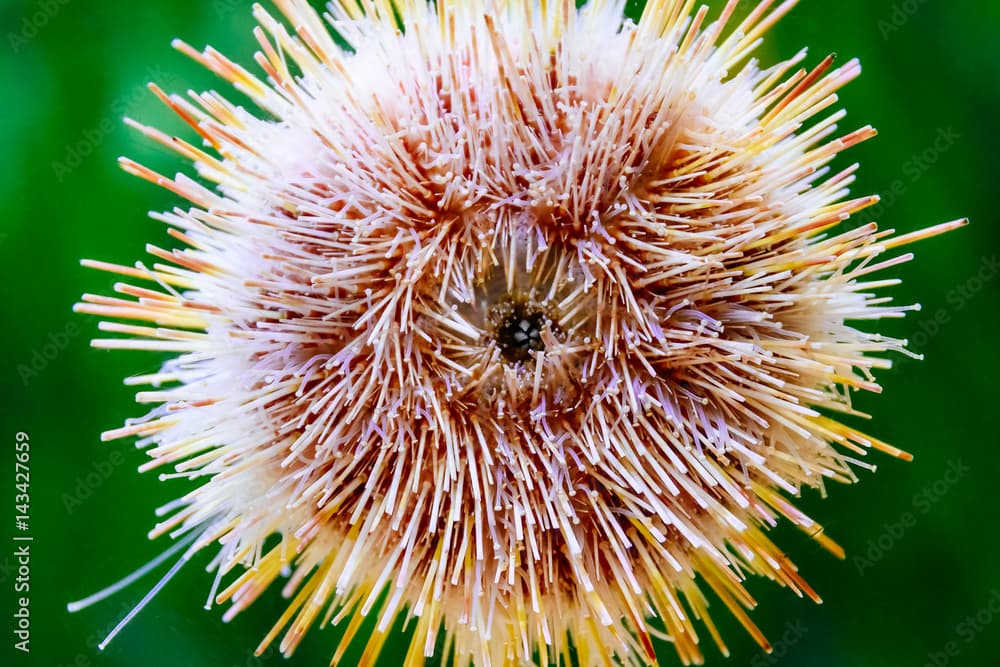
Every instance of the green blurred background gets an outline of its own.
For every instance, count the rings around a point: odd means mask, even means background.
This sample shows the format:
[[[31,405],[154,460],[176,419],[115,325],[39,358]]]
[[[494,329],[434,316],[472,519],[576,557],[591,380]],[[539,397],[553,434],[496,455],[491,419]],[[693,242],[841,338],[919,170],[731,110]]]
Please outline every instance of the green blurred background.
[[[863,163],[855,193],[879,192],[886,196],[876,213],[883,226],[907,231],[968,215],[972,226],[916,247],[917,261],[898,270],[906,283],[894,292],[900,302],[921,301],[924,311],[884,327],[892,334],[909,336],[926,362],[906,362],[883,376],[885,395],[860,397],[861,408],[875,412],[874,433],[916,454],[910,465],[877,455],[878,475],[861,474],[862,484],[835,488],[825,502],[810,492],[802,503],[848,551],[847,561],[837,561],[786,525],[775,535],[826,602],[819,607],[761,579],[748,584],[761,604],[752,617],[776,644],[776,654],[766,658],[717,602],[718,619],[733,654],[729,662],[707,646],[709,665],[995,665],[1000,648],[1000,599],[997,505],[1000,441],[997,434],[1000,228],[997,223],[997,157],[1000,153],[1000,3],[981,0],[805,0],[778,28],[759,55],[771,62],[809,45],[811,64],[829,52],[861,57],[865,74],[842,94],[850,129],[872,122],[881,135],[840,158],[839,164]],[[32,652],[29,658],[12,651],[10,604],[4,606],[3,664],[58,666],[245,666],[285,663],[274,652],[257,661],[251,651],[283,607],[276,590],[228,626],[217,609],[201,609],[211,581],[205,557],[187,569],[101,654],[94,645],[155,580],[155,576],[82,613],[69,616],[64,605],[112,582],[165,549],[146,540],[155,507],[181,493],[182,485],[134,472],[144,457],[128,443],[100,444],[98,434],[139,412],[121,378],[158,367],[154,354],[90,350],[86,341],[96,332],[96,318],[72,315],[71,306],[83,291],[109,293],[114,277],[78,267],[81,256],[132,264],[148,242],[169,243],[162,227],[144,214],[176,205],[174,197],[119,171],[115,159],[123,153],[168,174],[186,167],[120,124],[126,114],[173,132],[192,134],[144,89],[151,78],[173,91],[224,86],[168,46],[176,35],[197,46],[208,43],[252,65],[251,9],[245,0],[116,2],[105,0],[3,0],[0,4],[0,80],[2,87],[0,186],[3,428],[5,471],[12,471],[15,432],[27,431],[32,440]],[[289,665],[326,665],[339,630],[327,629],[310,635]],[[11,511],[4,509],[4,545],[0,551],[0,595],[8,602],[14,581]],[[398,665],[405,643],[400,635],[388,645],[382,664]],[[4,502],[13,504],[11,472],[2,480]],[[662,647],[663,665],[678,664],[669,647]]]

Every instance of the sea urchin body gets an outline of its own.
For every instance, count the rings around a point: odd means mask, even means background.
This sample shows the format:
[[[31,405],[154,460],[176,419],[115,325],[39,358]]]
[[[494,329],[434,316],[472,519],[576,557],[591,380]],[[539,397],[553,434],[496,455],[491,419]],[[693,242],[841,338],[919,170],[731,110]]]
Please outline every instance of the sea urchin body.
[[[851,322],[900,316],[906,311],[875,292],[895,282],[870,276],[910,257],[882,257],[897,247],[962,223],[897,237],[868,224],[837,232],[836,226],[878,198],[845,199],[855,167],[833,172],[827,166],[839,152],[875,135],[870,126],[837,136],[836,91],[860,72],[857,62],[799,70],[806,52],[764,70],[751,56],[763,33],[795,3],[760,2],[738,23],[730,1],[711,24],[693,2],[650,0],[638,24],[624,20],[621,0],[594,0],[579,10],[569,1],[336,0],[326,16],[336,38],[304,0],[277,1],[293,30],[256,6],[263,81],[217,52],[178,47],[233,84],[263,112],[257,116],[212,91],[183,98],[152,89],[202,136],[206,150],[134,122],[142,132],[194,162],[201,179],[166,178],[125,159],[124,169],[169,189],[193,205],[159,215],[183,249],[149,249],[163,263],[130,267],[87,262],[145,283],[116,285],[122,297],[85,296],[77,310],[135,323],[101,322],[102,330],[129,335],[94,341],[98,347],[179,352],[158,373],[131,379],[153,411],[105,437],[139,436],[149,448],[149,469],[166,466],[201,485],[168,508],[153,533],[187,538],[185,557],[215,544],[213,599],[238,614],[281,576],[291,603],[261,646],[276,640],[289,655],[313,624],[347,623],[333,662],[338,663],[366,616],[378,619],[361,662],[372,663],[397,616],[415,619],[407,665],[421,665],[428,655],[482,666],[576,659],[581,664],[655,662],[652,637],[668,637],[684,663],[701,663],[703,630],[726,650],[708,615],[708,589],[766,646],[745,611],[754,604],[742,581],[751,572],[816,597],[764,531],[784,516],[836,554],[840,549],[786,498],[830,480],[849,483],[868,448],[905,454],[828,416],[852,412],[851,391],[879,391],[872,371],[890,366],[883,353],[904,351],[904,342],[859,330]]]

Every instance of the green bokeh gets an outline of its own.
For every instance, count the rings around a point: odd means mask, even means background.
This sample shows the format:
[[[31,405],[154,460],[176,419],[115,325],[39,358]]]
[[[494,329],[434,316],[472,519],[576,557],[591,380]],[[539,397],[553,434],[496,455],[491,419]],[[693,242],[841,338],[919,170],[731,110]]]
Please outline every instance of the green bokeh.
[[[168,46],[172,37],[214,46],[246,64],[253,54],[249,3],[226,1],[3,0],[0,4],[0,80],[4,97],[0,118],[0,200],[0,256],[3,315],[3,428],[5,471],[12,471],[14,433],[28,431],[32,441],[33,649],[30,659],[11,651],[9,604],[4,604],[3,664],[103,666],[255,665],[251,650],[283,607],[276,590],[231,624],[222,624],[220,609],[202,610],[211,579],[204,558],[186,569],[103,654],[93,645],[149,586],[152,578],[78,615],[67,615],[64,604],[93,592],[159,553],[165,544],[146,541],[153,508],[178,494],[182,485],[134,473],[144,456],[126,443],[101,444],[97,435],[138,412],[121,377],[155,369],[159,361],[147,353],[93,351],[86,342],[96,331],[96,318],[72,315],[71,306],[82,292],[108,293],[114,278],[77,266],[82,256],[129,264],[142,256],[145,242],[168,243],[163,228],[143,213],[175,206],[175,198],[119,171],[115,158],[125,154],[169,174],[185,166],[119,123],[125,114],[178,133],[185,129],[142,86],[153,77],[172,90],[223,86]],[[1000,650],[1000,619],[971,636],[959,624],[985,607],[1000,588],[996,499],[1000,449],[996,428],[1000,281],[975,277],[1000,256],[995,159],[1000,152],[1000,3],[977,0],[806,0],[773,33],[761,56],[772,61],[808,45],[812,64],[828,52],[861,57],[865,74],[842,93],[850,128],[872,123],[881,135],[838,159],[840,165],[862,162],[855,193],[892,193],[878,211],[881,225],[906,231],[967,215],[974,223],[962,231],[916,246],[917,261],[898,270],[905,283],[894,291],[899,302],[920,301],[924,310],[887,327],[889,333],[908,336],[927,358],[883,374],[885,395],[859,397],[860,406],[876,415],[871,431],[917,455],[910,465],[876,455],[877,477],[862,473],[859,486],[833,488],[825,501],[808,492],[802,503],[848,551],[847,561],[838,561],[786,526],[774,532],[825,601],[820,607],[762,579],[748,583],[761,605],[752,618],[776,642],[791,622],[806,631],[768,661],[722,609],[717,615],[733,655],[727,663],[713,646],[706,647],[709,664],[923,666],[952,642],[960,651],[947,665],[993,665]],[[338,631],[329,629],[310,635],[289,665],[326,665]],[[0,551],[0,599],[10,600],[11,511],[5,509],[4,545]],[[18,372],[53,340],[64,343],[36,375]],[[857,560],[880,540],[890,548],[862,573]],[[389,644],[382,664],[398,664],[405,642],[398,633]],[[959,461],[969,469],[955,484],[943,489],[949,465]],[[80,483],[97,487],[67,509],[67,499]],[[887,524],[900,523],[909,511],[916,521],[895,536]],[[70,150],[86,144],[93,148],[72,168]],[[12,474],[5,472],[3,501],[12,505]],[[669,649],[663,649],[663,665],[678,664]],[[285,664],[273,654],[262,662]]]

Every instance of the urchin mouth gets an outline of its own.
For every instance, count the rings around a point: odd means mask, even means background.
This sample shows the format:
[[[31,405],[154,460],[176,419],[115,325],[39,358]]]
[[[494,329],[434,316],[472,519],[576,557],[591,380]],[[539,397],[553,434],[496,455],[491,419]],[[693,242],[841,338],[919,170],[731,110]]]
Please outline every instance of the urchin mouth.
[[[547,303],[534,300],[531,296],[517,292],[504,294],[491,308],[487,315],[488,335],[497,346],[504,360],[512,364],[523,364],[531,361],[536,354],[545,350],[545,331],[549,331],[556,338],[562,337],[562,331],[558,324],[553,307]]]

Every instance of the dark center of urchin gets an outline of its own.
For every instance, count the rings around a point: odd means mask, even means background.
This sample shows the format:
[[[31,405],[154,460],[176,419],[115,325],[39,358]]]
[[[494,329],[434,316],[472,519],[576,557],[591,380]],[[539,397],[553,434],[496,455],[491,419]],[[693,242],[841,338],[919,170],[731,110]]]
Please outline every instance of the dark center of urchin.
[[[499,348],[502,356],[508,363],[524,363],[530,361],[533,357],[532,353],[543,351],[545,347],[543,332],[547,329],[558,335],[559,330],[547,306],[536,302],[523,295],[509,294],[503,297],[489,310],[488,319],[492,337]]]

